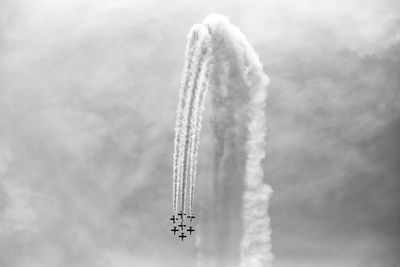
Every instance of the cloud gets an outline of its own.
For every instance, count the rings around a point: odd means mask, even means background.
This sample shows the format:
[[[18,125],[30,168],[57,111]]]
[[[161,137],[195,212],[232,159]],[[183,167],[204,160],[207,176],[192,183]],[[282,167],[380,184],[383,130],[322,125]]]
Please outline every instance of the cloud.
[[[245,2],[250,6],[254,5],[258,8],[246,8],[242,14],[243,29],[254,43],[260,42],[267,43],[275,52],[296,51],[329,48],[333,50],[346,49],[356,51],[361,55],[377,53],[391,44],[399,40],[398,22],[398,3],[390,0],[381,1],[373,0],[367,2],[358,0],[344,1],[319,1],[315,0],[295,1],[291,0],[279,1],[255,1]]]

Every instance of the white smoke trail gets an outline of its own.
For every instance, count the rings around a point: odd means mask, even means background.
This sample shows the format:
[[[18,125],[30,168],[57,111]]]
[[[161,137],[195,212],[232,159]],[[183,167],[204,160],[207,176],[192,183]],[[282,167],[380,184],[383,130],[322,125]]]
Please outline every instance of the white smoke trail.
[[[215,159],[212,204],[215,204],[207,214],[212,220],[218,220],[217,224],[209,223],[205,228],[212,231],[205,231],[207,241],[200,244],[201,250],[207,249],[206,255],[216,260],[215,266],[230,266],[239,264],[243,267],[263,267],[271,266],[273,256],[271,252],[268,204],[272,191],[270,187],[263,183],[263,174],[261,162],[265,156],[265,140],[266,131],[264,110],[267,93],[266,88],[269,81],[256,54],[238,28],[230,24],[227,18],[219,15],[210,15],[205,20],[203,25],[196,25],[189,34],[184,75],[178,108],[174,158],[174,214],[180,203],[182,212],[186,211],[187,203],[186,197],[187,183],[189,179],[189,211],[193,214],[194,193],[197,171],[197,160],[204,100],[209,86],[213,87],[214,134],[216,135]],[[243,232],[241,240],[234,233]],[[220,216],[214,216],[220,212],[225,212]]]
[[[181,137],[183,129],[183,125],[184,109],[186,104],[188,91],[188,86],[192,78],[193,53],[194,53],[196,43],[197,45],[198,32],[202,25],[194,25],[190,30],[187,39],[187,44],[185,52],[185,60],[183,72],[183,76],[179,96],[179,102],[176,116],[175,135],[174,143],[173,166],[173,213],[176,214],[177,212],[178,201],[180,181],[179,173],[180,171],[180,161],[181,153],[180,149],[182,140],[181,141]]]
[[[266,127],[264,110],[267,94],[266,87],[270,81],[263,71],[261,63],[254,51],[247,42],[243,40],[246,48],[245,53],[245,70],[246,80],[250,89],[250,97],[248,107],[248,135],[246,145],[247,158],[245,180],[245,191],[243,197],[243,235],[241,245],[241,267],[268,267],[272,266],[273,256],[271,250],[271,242],[270,219],[268,212],[269,200],[272,194],[272,189],[267,185],[263,183],[263,171],[261,163],[265,156],[265,145]]]
[[[181,196],[181,209],[184,213],[186,209],[186,185],[188,178],[191,174],[192,167],[191,166],[192,163],[190,159],[191,157],[191,148],[190,144],[191,140],[191,134],[193,133],[195,125],[191,125],[191,122],[193,122],[193,117],[195,114],[195,105],[196,95],[200,89],[201,85],[200,82],[202,73],[204,69],[204,63],[206,60],[208,52],[209,36],[207,29],[203,26],[199,32],[199,48],[198,52],[194,56],[194,63],[195,71],[193,77],[193,83],[191,88],[188,90],[192,92],[189,99],[187,113],[185,119],[184,125],[186,126],[185,139],[183,151],[182,175]],[[188,187],[191,187],[190,183]]]
[[[188,36],[188,42],[185,64],[178,108],[175,135],[174,159],[173,182],[174,180],[173,199],[173,213],[177,214],[179,203],[181,204],[181,210],[185,213],[186,203],[186,188],[187,179],[191,176],[192,164],[192,148],[191,144],[192,136],[195,132],[193,123],[196,120],[192,117],[197,115],[195,112],[195,104],[201,85],[199,77],[203,76],[204,63],[208,49],[207,40],[208,33],[206,28],[202,25],[197,25],[193,26]],[[193,182],[191,178],[190,183]]]
[[[261,162],[265,155],[265,142],[266,130],[264,110],[267,93],[266,88],[269,81],[263,70],[257,55],[238,28],[229,23],[228,19],[220,15],[213,14],[207,17],[204,22],[208,27],[214,39],[219,42],[214,49],[214,53],[218,53],[218,60],[223,60],[222,66],[228,65],[230,69],[221,80],[213,90],[220,90],[219,95],[226,101],[233,102],[226,104],[225,112],[230,111],[235,113],[232,123],[237,124],[245,124],[246,131],[244,151],[245,155],[245,163],[244,184],[242,200],[242,238],[240,242],[240,266],[245,267],[257,267],[262,266],[267,267],[271,266],[273,258],[270,239],[270,218],[268,214],[268,203],[272,193],[271,188],[262,182],[263,176]],[[244,110],[239,102],[233,103],[237,100],[235,94],[244,92],[236,88],[240,82],[247,92],[242,101],[246,101]],[[220,164],[226,164],[235,159],[234,151],[221,154]],[[239,125],[231,126],[231,131],[237,139],[242,135]],[[236,152],[243,151],[239,148],[234,148]],[[237,119],[244,115],[244,119]]]
[[[202,115],[204,108],[205,97],[207,93],[209,85],[209,81],[208,80],[212,65],[211,66],[212,58],[210,57],[211,47],[210,40],[207,40],[208,43],[205,45],[208,47],[205,58],[205,61],[202,67],[199,84],[199,89],[195,95],[194,112],[194,116],[192,117],[191,126],[192,131],[191,135],[190,148],[190,194],[189,212],[193,216],[193,210],[194,196],[195,186],[197,174],[197,161],[199,145],[201,128],[202,119]]]

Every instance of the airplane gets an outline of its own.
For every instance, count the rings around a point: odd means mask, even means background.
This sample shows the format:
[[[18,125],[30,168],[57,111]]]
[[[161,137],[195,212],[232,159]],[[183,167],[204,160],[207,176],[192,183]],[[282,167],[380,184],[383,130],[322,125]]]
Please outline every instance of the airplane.
[[[185,227],[187,226],[182,223],[184,222],[182,222],[177,226],[181,227],[181,229],[182,231],[184,227]]]
[[[195,231],[192,227],[191,225],[187,231],[190,233],[191,236],[191,233]]]
[[[177,215],[181,217],[182,220],[183,218],[183,216],[187,214],[183,213],[182,212],[181,210]]]
[[[177,216],[176,218],[174,214],[170,219],[173,223],[174,225],[178,219],[177,220]]]
[[[182,243],[183,241],[183,239],[188,236],[184,235],[183,231],[181,234],[182,235],[177,236],[182,239]]]
[[[191,223],[193,218],[194,220],[195,216],[193,215],[188,216],[186,217],[190,219],[190,221]]]
[[[175,233],[174,234],[175,236],[176,232],[180,231],[175,227],[177,226],[175,226],[170,230]]]

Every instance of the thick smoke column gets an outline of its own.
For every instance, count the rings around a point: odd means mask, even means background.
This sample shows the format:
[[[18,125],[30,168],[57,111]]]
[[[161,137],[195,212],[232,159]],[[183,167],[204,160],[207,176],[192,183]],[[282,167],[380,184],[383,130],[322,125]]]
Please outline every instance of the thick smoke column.
[[[202,25],[195,25],[189,34],[182,85],[177,117],[174,160],[174,194],[173,208],[176,216],[180,203],[182,214],[188,204],[190,213],[193,216],[193,207],[194,191],[197,172],[197,160],[203,107],[208,86],[211,94],[211,119],[214,137],[214,159],[213,174],[207,182],[201,211],[200,232],[198,236],[199,258],[199,266],[270,266],[273,259],[270,241],[270,219],[268,215],[268,204],[272,191],[270,187],[263,183],[263,174],[261,162],[265,156],[265,140],[266,130],[264,110],[267,94],[266,89],[268,79],[256,54],[238,28],[230,24],[227,18],[219,15],[209,15]],[[187,205],[186,186],[190,191],[190,200]]]
[[[245,181],[245,190],[243,198],[243,235],[241,245],[241,266],[270,266],[273,259],[271,251],[270,234],[270,219],[267,209],[272,192],[271,187],[263,183],[263,171],[261,162],[265,156],[265,142],[266,128],[264,111],[267,94],[265,89],[269,81],[268,77],[264,74],[260,61],[254,51],[245,40],[242,35],[238,35],[246,49],[244,51],[244,64],[243,68],[245,76],[245,81],[249,88],[248,117],[248,121],[247,125],[248,133],[246,148],[247,155]]]

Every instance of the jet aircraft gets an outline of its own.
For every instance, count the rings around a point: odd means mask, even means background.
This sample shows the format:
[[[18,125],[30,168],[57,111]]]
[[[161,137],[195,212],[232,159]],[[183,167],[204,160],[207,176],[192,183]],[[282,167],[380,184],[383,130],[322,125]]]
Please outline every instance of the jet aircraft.
[[[175,227],[177,226],[175,226],[170,230],[175,233],[174,234],[175,236],[176,232],[180,231]]]
[[[188,230],[187,228],[187,230],[190,234],[191,236],[192,232],[196,231],[192,228],[192,227],[191,225]]]
[[[183,239],[182,240],[182,242],[184,238],[188,236],[184,235],[183,231],[180,236],[179,234],[179,238]]]
[[[173,223],[174,225],[178,219],[177,216],[176,218],[174,214],[170,219]]]
[[[194,215],[190,215],[186,217],[190,219],[190,221],[191,223],[193,218],[194,220],[195,216]]]
[[[184,227],[186,227],[185,223],[184,225],[183,222],[182,222],[178,225],[181,229],[182,231]]]
[[[184,217],[182,216],[187,215],[181,211],[177,214],[177,215],[181,217],[182,220],[183,218]]]

